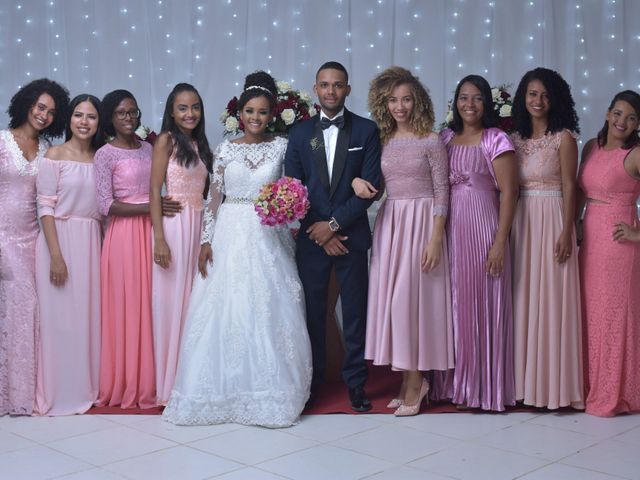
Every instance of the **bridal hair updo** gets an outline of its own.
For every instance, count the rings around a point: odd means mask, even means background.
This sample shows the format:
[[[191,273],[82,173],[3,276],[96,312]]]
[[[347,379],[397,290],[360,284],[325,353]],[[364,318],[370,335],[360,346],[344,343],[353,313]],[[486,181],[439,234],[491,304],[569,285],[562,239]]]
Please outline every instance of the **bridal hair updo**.
[[[401,85],[408,85],[412,93],[413,101],[413,109],[410,116],[409,122],[414,133],[422,138],[432,132],[435,119],[432,101],[427,89],[423,86],[419,79],[408,70],[398,66],[388,68],[371,81],[368,97],[368,108],[379,128],[382,145],[386,143],[396,129],[396,123],[388,109],[388,102],[395,88]]]
[[[261,96],[265,97],[269,102],[271,109],[275,108],[277,97],[277,87],[274,78],[269,74],[263,71],[257,71],[250,74],[245,78],[244,90],[239,99],[237,105],[238,111],[241,111],[249,100]]]
[[[30,109],[35,105],[41,95],[46,93],[53,98],[55,106],[55,114],[53,122],[46,128],[39,133],[49,139],[61,136],[65,130],[65,124],[69,115],[69,92],[65,87],[56,82],[46,78],[43,78],[32,81],[18,90],[11,99],[7,112],[10,118],[9,126],[12,130],[23,125],[27,120]]]

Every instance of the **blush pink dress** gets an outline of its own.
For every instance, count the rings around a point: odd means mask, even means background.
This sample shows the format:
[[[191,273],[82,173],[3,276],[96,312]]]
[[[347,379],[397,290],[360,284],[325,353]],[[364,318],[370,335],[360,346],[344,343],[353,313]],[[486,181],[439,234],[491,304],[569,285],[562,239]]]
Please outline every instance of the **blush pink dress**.
[[[41,163],[37,181],[38,216],[54,216],[58,242],[69,274],[64,286],[54,286],[50,280],[50,268],[51,260],[44,232],[40,232],[36,245],[36,279],[40,312],[40,342],[35,411],[41,415],[67,415],[83,413],[91,407],[97,398],[98,392],[100,350],[100,281],[101,217],[96,203],[94,169],[94,164],[63,160],[50,160],[45,158]]]
[[[640,195],[640,181],[630,176],[624,168],[624,160],[630,151],[622,149],[606,150],[596,146],[582,166],[579,181],[580,186],[588,198],[599,202],[588,202],[584,219],[584,237],[580,252],[582,307],[587,351],[586,358],[586,413],[605,417],[622,413],[640,411],[640,243],[614,241],[612,237],[614,225],[621,222],[633,225],[638,219],[636,201]]]
[[[9,129],[0,132],[0,414],[28,415],[32,413],[35,398],[36,364],[38,337],[38,315],[35,278],[35,247],[38,230],[36,207],[36,177],[40,161],[49,145],[44,139],[40,140],[38,153],[33,160],[27,161]]]
[[[158,405],[167,405],[175,378],[180,344],[192,286],[193,278],[197,271],[197,263],[200,247],[200,238],[202,227],[202,213],[204,206],[203,194],[208,171],[199,157],[197,164],[188,168],[179,164],[176,159],[175,152],[170,157],[165,180],[167,193],[174,200],[180,201],[183,208],[181,212],[173,217],[163,217],[163,228],[166,241],[171,250],[171,262],[167,270],[154,263],[152,267],[152,306],[157,398]]]
[[[584,409],[581,317],[578,264],[574,232],[572,233],[573,253],[564,263],[559,265],[554,254],[556,243],[563,230],[563,202],[559,152],[562,136],[562,131],[536,139],[523,139],[517,134],[513,135],[520,176],[520,196],[511,232],[511,244],[513,275],[514,339],[516,399],[533,406],[554,409],[567,406]]]
[[[98,406],[120,406],[124,408],[150,408],[156,406],[156,398],[151,307],[151,267],[152,263],[151,224],[149,214],[129,217],[110,216],[104,240],[101,258],[101,300],[102,336]],[[95,162],[97,200],[100,213],[107,215],[114,200],[135,204],[148,203],[152,149],[150,144],[142,141],[138,149],[123,149],[108,144],[96,151]]]
[[[383,148],[381,165],[388,196],[377,214],[372,245],[368,302],[365,358],[372,360],[377,365],[391,365],[393,369],[414,371],[447,370],[454,367],[449,264],[445,234],[443,238],[440,264],[428,274],[421,270],[421,255],[431,238],[434,227],[434,215],[446,217],[449,201],[448,153],[438,136],[429,138],[411,139],[391,139]]]

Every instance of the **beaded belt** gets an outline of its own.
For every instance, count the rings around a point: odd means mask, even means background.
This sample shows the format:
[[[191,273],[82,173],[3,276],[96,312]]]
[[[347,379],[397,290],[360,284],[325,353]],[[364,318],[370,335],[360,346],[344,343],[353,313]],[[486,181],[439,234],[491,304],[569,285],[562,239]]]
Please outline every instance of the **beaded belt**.
[[[561,197],[563,196],[561,191],[539,190],[520,190],[520,196],[526,197],[527,196],[536,196],[557,197]]]
[[[254,200],[249,198],[241,197],[226,197],[224,202],[226,203],[241,204],[253,204]]]

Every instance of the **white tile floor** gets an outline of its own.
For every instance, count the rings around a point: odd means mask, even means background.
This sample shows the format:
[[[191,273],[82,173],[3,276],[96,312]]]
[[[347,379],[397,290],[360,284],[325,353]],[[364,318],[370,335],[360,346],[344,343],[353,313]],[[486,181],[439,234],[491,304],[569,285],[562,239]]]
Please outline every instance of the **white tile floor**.
[[[405,480],[460,479],[587,480],[640,479],[640,415],[602,419],[582,414],[521,413],[499,414],[459,414],[427,415],[398,419],[390,415],[340,415],[306,416],[294,427],[278,430],[230,425],[203,427],[179,427],[163,422],[160,416],[114,415],[96,415],[50,418],[0,417],[0,480],[64,478],[68,480],[167,479],[275,480],[280,479],[340,480],[344,479]]]

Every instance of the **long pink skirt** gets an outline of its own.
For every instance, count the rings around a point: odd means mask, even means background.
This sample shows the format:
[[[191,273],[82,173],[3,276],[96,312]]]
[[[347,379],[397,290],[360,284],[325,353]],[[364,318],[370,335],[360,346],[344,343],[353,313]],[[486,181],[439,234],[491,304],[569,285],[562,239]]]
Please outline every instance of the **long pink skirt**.
[[[187,206],[182,212],[173,217],[163,217],[163,228],[166,240],[171,250],[171,262],[168,268],[164,269],[154,263],[152,269],[153,286],[152,301],[154,345],[157,395],[157,404],[167,405],[175,379],[180,344],[199,253],[202,216],[202,212]]]
[[[431,239],[434,225],[433,218],[434,202],[432,197],[406,199],[387,199],[379,211],[374,230],[369,283],[365,359],[371,359],[377,365],[391,365],[393,369],[414,371],[447,370],[454,367],[454,356],[449,263],[445,236],[443,240],[440,264],[432,272],[424,273],[420,266],[422,252]]]
[[[110,223],[105,236],[101,259],[101,299],[102,333],[100,384],[97,406],[120,406],[124,408],[150,408],[156,405],[156,398],[151,307],[151,268],[152,260],[151,237],[151,222],[148,216],[110,217]]]
[[[561,196],[523,195],[519,201],[511,232],[511,245],[513,269],[514,348],[515,367],[516,400],[523,400],[525,404],[552,409],[569,406],[576,408],[584,408],[583,365],[582,358],[582,337],[578,259],[574,241],[572,254],[563,265],[557,262],[554,255],[555,245],[563,229],[563,201]]]
[[[40,312],[40,343],[37,378],[36,402],[35,411],[41,415],[67,415],[83,413],[89,409],[96,400],[98,393],[100,350],[100,262],[101,228],[98,220],[87,218],[70,218],[65,220],[55,219],[58,240],[68,271],[68,279],[62,287],[54,286],[50,281],[50,256],[44,233],[40,232],[36,246],[36,279]]]

